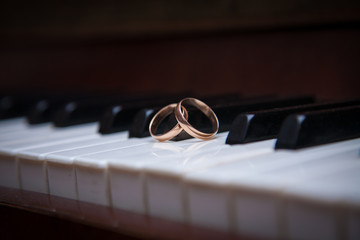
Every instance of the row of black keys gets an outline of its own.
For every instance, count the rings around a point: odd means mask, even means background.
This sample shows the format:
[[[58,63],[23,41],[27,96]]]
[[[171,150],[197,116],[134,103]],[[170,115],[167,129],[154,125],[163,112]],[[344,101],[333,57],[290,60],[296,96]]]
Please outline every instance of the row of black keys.
[[[200,98],[214,110],[218,117],[220,125],[219,132],[229,131],[226,144],[238,144],[259,141],[273,138],[277,138],[276,148],[296,149],[360,137],[360,99],[331,102],[316,102],[313,97],[305,96],[286,98],[267,96],[245,99],[237,94],[207,97]],[[148,126],[152,118],[161,107],[173,102],[177,102],[184,96],[170,97],[155,97],[135,98],[112,96],[93,96],[81,97],[77,96],[47,97],[39,96],[1,96],[0,101],[0,119],[11,118],[25,115],[30,124],[38,124],[52,121],[56,127],[63,127],[99,121],[99,133],[106,134],[129,130],[129,137],[145,137],[149,136]],[[203,131],[208,131],[211,127],[202,113],[190,107],[189,120],[191,124]],[[165,131],[175,124],[174,119],[170,117],[159,131]],[[177,140],[185,138],[180,136]]]

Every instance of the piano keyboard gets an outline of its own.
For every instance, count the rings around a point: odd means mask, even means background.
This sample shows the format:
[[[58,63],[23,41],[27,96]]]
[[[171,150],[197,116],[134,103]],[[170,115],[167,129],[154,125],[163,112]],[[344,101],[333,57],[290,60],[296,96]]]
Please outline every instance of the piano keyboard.
[[[104,135],[98,133],[99,122],[78,124],[64,128],[58,128],[49,123],[29,125],[24,117],[0,120],[0,183],[1,189],[21,190],[23,199],[26,203],[27,193],[38,193],[44,198],[33,206],[74,215],[80,210],[86,219],[86,208],[59,204],[57,199],[72,200],[77,203],[89,203],[93,206],[102,206],[111,211],[120,210],[232,234],[239,236],[248,236],[269,239],[360,239],[360,189],[357,185],[360,181],[360,139],[353,136],[359,136],[359,122],[355,122],[354,134],[347,137],[341,136],[342,141],[331,139],[325,145],[321,139],[319,146],[309,146],[295,150],[275,149],[277,139],[272,136],[242,144],[234,144],[239,136],[233,126],[239,127],[241,120],[235,120],[232,128],[226,129],[211,140],[207,141],[192,138],[179,141],[171,141],[160,143],[150,137],[130,138],[127,130]],[[290,106],[277,106],[276,111],[284,110],[293,113]],[[232,136],[232,145],[226,144],[229,135],[229,129]],[[302,111],[307,106],[318,110],[320,106],[301,105]],[[261,108],[248,108],[246,112],[261,111]],[[113,214],[99,213],[107,217],[113,217]],[[322,132],[318,136],[327,137],[326,133]],[[110,223],[117,225],[116,218]],[[302,116],[303,122],[307,113]]]

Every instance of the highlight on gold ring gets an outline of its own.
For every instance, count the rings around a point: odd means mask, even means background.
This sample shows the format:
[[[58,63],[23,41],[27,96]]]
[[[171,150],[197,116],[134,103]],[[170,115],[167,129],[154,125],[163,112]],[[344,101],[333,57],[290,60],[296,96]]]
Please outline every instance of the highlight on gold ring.
[[[159,135],[156,134],[157,129],[161,123],[169,115],[174,113],[174,110],[178,104],[174,103],[166,106],[157,112],[153,118],[152,119],[149,125],[149,131],[152,137],[161,142],[169,140],[173,138],[179,134],[183,129],[182,128],[178,123],[169,131],[163,134]],[[181,111],[185,119],[189,118],[188,117],[188,113],[187,111],[183,106]]]
[[[203,102],[197,99],[193,98],[185,98],[178,103],[174,111],[176,119],[177,119],[179,125],[190,135],[196,138],[197,138],[205,140],[211,139],[217,132],[219,128],[219,124],[218,119],[216,115],[210,107]],[[206,115],[209,119],[211,123],[213,132],[209,133],[205,133],[200,131],[195,128],[188,122],[187,117],[182,113],[181,109],[183,109],[184,108],[184,104],[190,105],[197,108]]]

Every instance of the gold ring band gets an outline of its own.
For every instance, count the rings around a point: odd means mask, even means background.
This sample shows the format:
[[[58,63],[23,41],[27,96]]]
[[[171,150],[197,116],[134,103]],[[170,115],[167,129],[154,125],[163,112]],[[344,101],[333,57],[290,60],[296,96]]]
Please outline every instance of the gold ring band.
[[[183,129],[182,128],[178,123],[169,131],[161,135],[156,135],[156,131],[161,122],[168,116],[173,113],[175,108],[176,108],[177,104],[173,103],[175,104],[170,104],[166,106],[156,113],[154,117],[152,119],[149,125],[149,131],[152,137],[161,142],[164,141],[169,140],[173,138],[179,134]],[[184,118],[188,119],[188,114],[187,110],[183,107],[181,109],[183,110]]]
[[[176,119],[177,119],[179,125],[190,135],[196,138],[207,140],[213,137],[217,132],[219,127],[219,123],[216,115],[208,105],[207,105],[203,102],[197,99],[193,98],[185,98],[178,103],[174,111]],[[188,118],[182,113],[181,109],[184,109],[183,104],[187,104],[193,106],[197,108],[205,114],[209,119],[211,123],[213,129],[213,133],[205,133],[198,130],[191,125],[187,120]]]

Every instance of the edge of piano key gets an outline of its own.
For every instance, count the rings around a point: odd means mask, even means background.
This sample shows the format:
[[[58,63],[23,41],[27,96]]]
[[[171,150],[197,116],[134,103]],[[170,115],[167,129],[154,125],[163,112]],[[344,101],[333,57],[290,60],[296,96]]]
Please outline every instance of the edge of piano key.
[[[357,124],[360,118],[360,105],[355,106],[345,107],[332,109],[298,113],[289,115],[284,121],[281,127],[275,147],[277,149],[299,149],[331,143],[353,139],[360,137],[360,125]],[[311,134],[316,131],[320,132],[317,135]]]
[[[104,230],[122,234],[126,234],[137,238],[172,239],[176,240],[179,239],[233,239],[235,240],[254,239],[247,236],[236,236],[230,233],[222,232],[211,229],[174,222],[170,220],[146,216],[145,215],[114,208],[113,209],[96,204],[79,202],[75,200],[60,198],[62,197],[52,197],[49,206],[45,207],[30,205],[20,197],[22,191],[8,188],[0,187],[1,204],[8,207],[20,209],[48,216],[58,217],[66,221],[77,222],[90,226],[96,227]],[[28,193],[37,195],[33,199],[39,197],[44,197],[44,195],[31,192]],[[66,209],[66,212],[62,211],[56,211],[56,209]]]
[[[285,219],[287,220],[286,237],[291,238],[305,238],[309,237],[308,233],[309,233],[308,229],[311,229],[311,237],[315,239],[358,239],[360,235],[359,227],[360,225],[360,204],[348,204],[344,202],[338,202],[315,199],[292,194],[284,194],[283,199],[285,211]]]
[[[255,141],[259,141],[276,137],[280,130],[281,124],[286,117],[292,114],[303,112],[312,112],[359,105],[360,103],[360,99],[348,99],[341,101],[330,101],[290,106],[264,110],[247,112],[248,113],[242,113],[237,116],[232,123],[228,138],[226,143],[229,144],[246,143]]]

